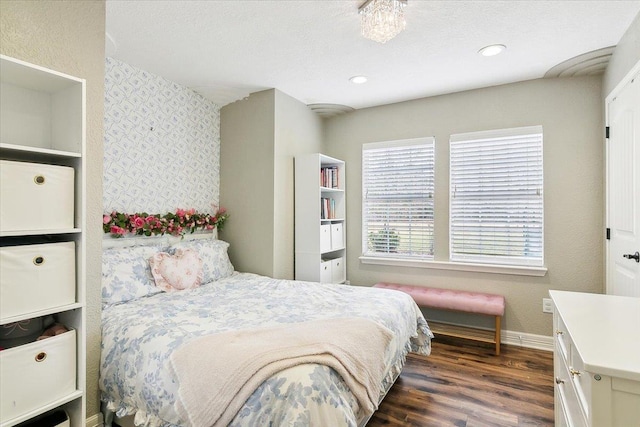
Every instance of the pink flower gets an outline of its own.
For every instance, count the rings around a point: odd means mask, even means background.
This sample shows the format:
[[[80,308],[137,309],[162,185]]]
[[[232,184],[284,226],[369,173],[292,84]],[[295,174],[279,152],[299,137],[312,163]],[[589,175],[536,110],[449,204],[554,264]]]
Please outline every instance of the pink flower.
[[[217,216],[218,215],[224,215],[222,214],[226,213],[226,208],[222,207],[218,210]]]
[[[141,228],[144,226],[145,222],[143,218],[136,216],[133,221],[134,224],[136,228]]]
[[[108,224],[111,220],[111,216],[109,215],[103,215],[103,224]]]
[[[207,226],[206,224],[206,229],[209,230],[213,230],[214,228],[214,226],[209,224]]]
[[[185,216],[185,210],[181,209],[177,209],[176,211],[176,215],[181,218]]]
[[[124,235],[126,230],[118,226],[114,226],[116,225],[112,226],[111,225],[110,232],[113,234],[120,235]]]

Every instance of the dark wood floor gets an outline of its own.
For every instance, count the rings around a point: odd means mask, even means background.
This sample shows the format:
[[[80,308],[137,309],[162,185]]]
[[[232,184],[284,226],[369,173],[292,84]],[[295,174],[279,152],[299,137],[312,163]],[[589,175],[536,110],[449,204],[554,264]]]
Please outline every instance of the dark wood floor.
[[[464,427],[553,426],[553,352],[502,345],[500,356],[494,356],[491,346],[450,338],[442,338],[433,341],[431,357],[409,354],[404,370],[366,427],[389,426],[451,426]]]

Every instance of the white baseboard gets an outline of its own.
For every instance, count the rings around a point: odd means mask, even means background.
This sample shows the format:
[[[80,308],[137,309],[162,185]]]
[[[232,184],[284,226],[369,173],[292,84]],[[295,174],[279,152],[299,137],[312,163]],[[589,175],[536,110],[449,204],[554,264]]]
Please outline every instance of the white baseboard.
[[[86,427],[103,427],[104,423],[103,421],[103,417],[102,413],[98,413],[86,419]]]
[[[513,345],[528,348],[543,350],[552,352],[554,349],[554,341],[552,336],[548,336],[525,333],[516,331],[502,330],[501,333],[501,344]],[[467,324],[463,324],[450,322],[441,322],[439,323],[449,324],[462,327],[471,327]],[[477,327],[473,326],[474,328],[489,331],[493,331],[493,329],[482,327]]]
[[[549,351],[553,351],[554,347],[554,341],[552,336],[537,335],[514,331],[503,330],[501,333],[501,342],[504,344]]]

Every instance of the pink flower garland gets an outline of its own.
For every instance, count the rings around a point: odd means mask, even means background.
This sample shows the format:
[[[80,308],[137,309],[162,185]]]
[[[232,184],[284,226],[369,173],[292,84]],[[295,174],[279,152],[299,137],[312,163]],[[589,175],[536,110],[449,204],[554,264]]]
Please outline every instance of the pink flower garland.
[[[128,233],[145,236],[171,234],[172,235],[183,235],[187,232],[192,233],[199,229],[209,231],[216,229],[221,230],[225,221],[229,216],[224,208],[220,208],[215,214],[199,213],[192,209],[177,209],[175,213],[168,213],[164,215],[143,213],[127,214],[114,211],[109,214],[103,214],[103,229],[105,233],[109,233],[114,237],[121,237]]]

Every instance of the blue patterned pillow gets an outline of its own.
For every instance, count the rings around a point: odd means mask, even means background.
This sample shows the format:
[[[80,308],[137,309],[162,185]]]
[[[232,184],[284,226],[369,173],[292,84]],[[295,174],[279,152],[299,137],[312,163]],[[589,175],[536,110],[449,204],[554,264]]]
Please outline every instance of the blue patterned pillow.
[[[103,251],[102,262],[102,300],[103,306],[124,302],[161,292],[161,290],[155,286],[148,262],[150,257],[163,250],[164,246],[136,246],[124,248],[111,248]]]
[[[220,240],[207,238],[207,239],[186,240],[171,246],[170,251],[172,253],[179,248],[190,249],[196,250],[203,264],[203,277],[202,284],[204,284],[231,276],[234,272],[234,268],[228,256],[227,250],[230,244]]]

